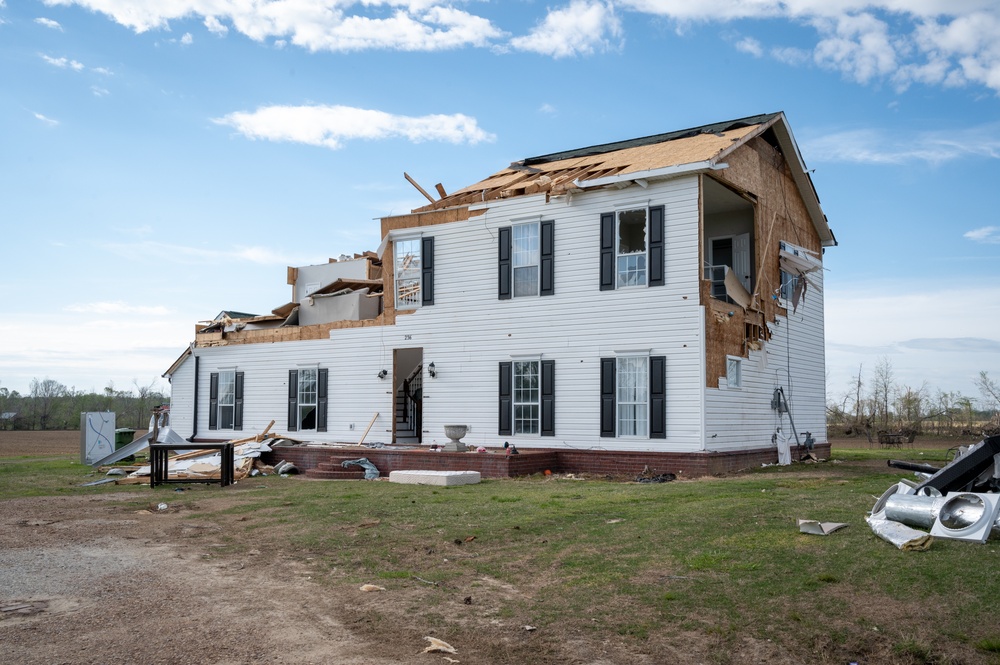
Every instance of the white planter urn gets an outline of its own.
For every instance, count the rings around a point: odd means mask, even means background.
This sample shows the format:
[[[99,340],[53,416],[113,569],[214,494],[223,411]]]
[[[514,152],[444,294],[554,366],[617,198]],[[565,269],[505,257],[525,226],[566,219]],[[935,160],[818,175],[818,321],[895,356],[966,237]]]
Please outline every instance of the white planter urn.
[[[443,452],[466,452],[466,445],[459,440],[466,435],[468,431],[468,425],[453,425],[444,425],[444,430],[445,434],[450,440],[443,448]]]

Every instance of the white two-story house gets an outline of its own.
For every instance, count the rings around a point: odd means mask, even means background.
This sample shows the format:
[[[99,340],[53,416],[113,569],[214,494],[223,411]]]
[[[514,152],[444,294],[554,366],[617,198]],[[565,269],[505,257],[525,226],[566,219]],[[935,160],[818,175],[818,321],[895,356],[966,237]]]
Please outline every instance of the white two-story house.
[[[444,424],[467,424],[466,445],[580,451],[599,457],[630,452],[743,456],[773,453],[776,432],[826,444],[822,252],[836,243],[784,115],[775,113],[525,159],[449,195],[440,185],[425,207],[383,219],[379,251],[287,271],[293,299],[264,316],[221,317],[198,330],[195,341],[167,372],[172,386],[171,423],[177,434],[195,439],[225,439],[258,432],[274,419],[274,430],[304,441],[367,442],[445,443]]]

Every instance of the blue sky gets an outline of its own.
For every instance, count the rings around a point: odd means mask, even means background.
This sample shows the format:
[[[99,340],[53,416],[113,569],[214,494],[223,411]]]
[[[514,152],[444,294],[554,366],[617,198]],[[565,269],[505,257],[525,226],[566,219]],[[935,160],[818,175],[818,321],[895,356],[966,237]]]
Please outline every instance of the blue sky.
[[[898,384],[979,396],[973,382],[982,369],[1000,377],[1000,230],[996,198],[1000,175],[1000,7],[995,0],[704,0],[503,2],[236,0],[0,0],[0,296],[0,387],[26,392],[32,378],[50,378],[81,390],[153,384],[193,338],[195,323],[226,309],[263,313],[291,299],[284,268],[378,247],[380,216],[405,212],[425,201],[402,177],[405,170],[430,191],[438,181],[452,192],[521,158],[777,110],[785,111],[840,245],[826,252],[828,397],[836,402],[860,368],[867,379],[880,358],[891,361]]]

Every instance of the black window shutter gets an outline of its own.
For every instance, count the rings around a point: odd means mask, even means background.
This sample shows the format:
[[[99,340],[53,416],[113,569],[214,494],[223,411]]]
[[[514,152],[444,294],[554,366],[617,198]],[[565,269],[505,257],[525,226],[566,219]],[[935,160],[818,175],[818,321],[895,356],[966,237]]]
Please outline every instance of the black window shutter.
[[[615,290],[615,262],[614,258],[615,252],[614,236],[615,232],[615,213],[603,213],[600,218],[600,290]]]
[[[650,379],[650,438],[666,439],[666,356],[652,356],[649,361]]]
[[[600,413],[600,437],[616,437],[616,362],[616,358],[601,358],[600,383],[601,400]]]
[[[512,362],[499,362],[499,396],[498,435],[512,435]]]
[[[664,240],[665,232],[664,218],[665,210],[663,205],[649,208],[649,240],[648,255],[649,275],[648,286],[663,286],[665,282],[664,268],[665,264],[664,256],[665,246]]]
[[[288,391],[289,404],[288,405],[288,431],[298,431],[297,389],[298,379],[298,374],[297,370],[289,370]]]
[[[209,429],[214,430],[218,429],[218,403],[219,381],[219,374],[214,372],[210,374],[210,394],[209,417]]]
[[[498,262],[498,299],[512,299],[512,227],[501,227],[499,231]]]
[[[540,224],[540,296],[554,295],[554,221],[542,221]]]
[[[541,360],[541,436],[554,436],[554,372],[555,360]]]
[[[426,306],[434,304],[434,237],[426,237],[422,239],[421,253],[422,269],[422,292],[421,305]]]
[[[244,394],[244,372],[240,371],[235,373],[235,396],[234,419],[234,430],[242,430],[243,426]]]
[[[328,374],[329,370],[326,368],[320,368],[317,372],[317,432],[327,432],[328,399]]]

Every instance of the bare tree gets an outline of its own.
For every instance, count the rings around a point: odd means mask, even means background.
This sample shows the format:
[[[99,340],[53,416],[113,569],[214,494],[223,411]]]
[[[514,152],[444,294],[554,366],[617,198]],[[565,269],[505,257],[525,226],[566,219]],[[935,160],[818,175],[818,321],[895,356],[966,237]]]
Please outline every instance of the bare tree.
[[[891,362],[887,357],[883,356],[877,361],[872,380],[872,397],[875,409],[874,413],[883,428],[888,427],[890,422],[890,398],[895,389],[893,368]]]
[[[64,385],[54,380],[47,378],[41,381],[36,378],[31,380],[30,393],[33,416],[37,421],[39,428],[44,430],[47,426],[57,399],[65,395],[67,390]]]

